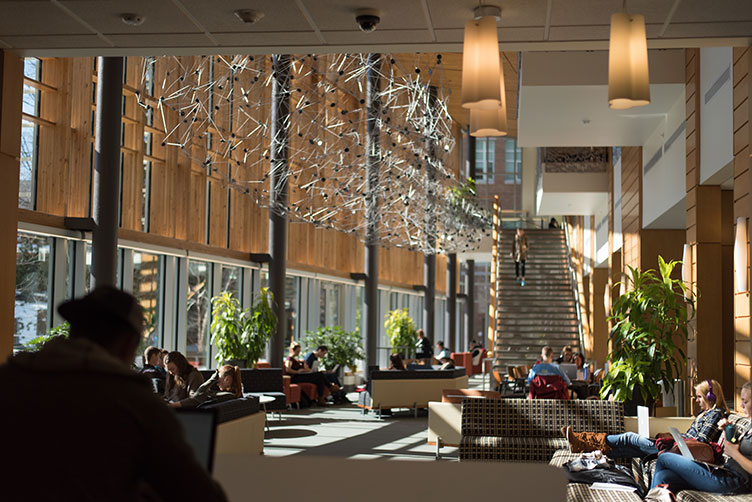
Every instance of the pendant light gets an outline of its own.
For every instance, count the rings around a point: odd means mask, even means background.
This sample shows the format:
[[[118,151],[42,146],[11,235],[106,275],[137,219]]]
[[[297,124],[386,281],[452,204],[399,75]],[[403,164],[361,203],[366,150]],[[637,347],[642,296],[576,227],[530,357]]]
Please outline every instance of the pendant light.
[[[609,107],[613,109],[625,109],[637,106],[643,106],[650,103],[650,92],[645,19],[643,15],[630,14],[625,11],[611,15],[609,51]]]
[[[498,56],[499,52],[499,44],[497,28],[497,21],[500,17],[501,11],[500,7],[487,5],[476,7],[475,12],[475,18],[465,24],[463,49],[462,85],[462,107],[472,109],[496,110],[501,107],[499,81],[500,69]]]
[[[503,66],[500,60],[500,97],[501,107],[495,110],[474,109],[470,109],[470,135],[476,137],[504,136],[508,134],[505,86],[504,81]]]

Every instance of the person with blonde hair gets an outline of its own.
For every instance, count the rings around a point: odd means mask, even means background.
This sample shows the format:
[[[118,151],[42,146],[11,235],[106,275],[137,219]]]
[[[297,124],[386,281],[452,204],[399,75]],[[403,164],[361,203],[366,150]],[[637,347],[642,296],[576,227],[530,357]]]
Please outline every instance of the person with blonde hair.
[[[725,418],[718,423],[718,427],[726,433],[721,441],[727,459],[722,466],[711,466],[674,454],[663,454],[658,456],[651,484],[651,489],[660,484],[668,485],[668,489],[674,493],[688,489],[712,493],[733,494],[750,493],[752,484],[752,429],[738,430]],[[752,418],[752,383],[746,382],[742,388],[740,398],[742,408],[748,418]],[[716,382],[712,380],[712,384],[702,388],[701,392],[708,390],[708,394],[715,394],[718,399],[722,396],[718,394],[721,386],[716,387]],[[730,427],[734,427],[730,430],[725,430]]]
[[[643,437],[633,432],[628,432],[620,434],[612,434],[585,432],[573,432],[571,426],[562,428],[562,432],[570,443],[571,452],[585,452],[599,450],[613,458],[641,458],[658,452],[654,439]],[[684,434],[685,438],[694,439],[705,443],[717,442],[721,434],[719,424],[730,412],[726,404],[722,388],[719,382],[709,379],[701,382],[695,386],[695,400],[701,411]]]
[[[210,379],[205,382],[197,389],[195,393],[188,398],[180,401],[170,403],[170,406],[177,408],[195,408],[203,404],[211,401],[216,402],[224,401],[243,397],[241,375],[241,371],[239,367],[230,365],[224,365],[215,372]]]
[[[318,392],[317,400],[319,405],[325,404],[326,398],[330,393],[327,380],[323,373],[319,372],[312,372],[299,358],[301,350],[301,345],[296,342],[291,342],[289,349],[289,354],[284,363],[284,373],[291,375],[291,383],[312,383],[316,385]]]

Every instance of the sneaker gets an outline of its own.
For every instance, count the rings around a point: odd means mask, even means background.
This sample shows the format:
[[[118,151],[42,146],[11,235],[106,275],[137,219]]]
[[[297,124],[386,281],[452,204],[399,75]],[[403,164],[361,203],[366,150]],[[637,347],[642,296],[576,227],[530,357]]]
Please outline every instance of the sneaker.
[[[525,286],[525,284],[526,284],[524,279],[522,279],[520,283],[521,286]]]

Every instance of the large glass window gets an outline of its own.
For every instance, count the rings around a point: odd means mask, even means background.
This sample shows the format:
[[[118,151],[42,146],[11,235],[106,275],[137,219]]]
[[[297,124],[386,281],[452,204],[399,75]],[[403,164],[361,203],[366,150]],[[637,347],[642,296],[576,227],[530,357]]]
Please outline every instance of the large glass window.
[[[340,300],[342,296],[343,285],[334,283],[322,282],[320,293],[320,326],[342,326],[340,312]]]
[[[285,309],[287,325],[287,340],[291,341],[300,337],[300,332],[298,324],[299,300],[299,288],[300,278],[292,276],[286,276],[285,295]]]
[[[141,354],[148,345],[161,346],[161,323],[159,318],[160,306],[162,295],[161,289],[163,269],[163,261],[159,255],[135,251],[133,251],[133,294],[139,302],[144,312],[144,337],[137,354]]]
[[[494,175],[495,169],[494,165],[495,159],[495,138],[478,138],[475,142],[475,174],[477,183],[494,184]]]
[[[506,184],[521,184],[522,162],[522,155],[521,148],[518,147],[515,139],[505,139],[505,175],[504,180]]]
[[[239,267],[235,267],[224,265],[222,267],[222,274],[221,291],[224,292],[232,293],[234,297],[241,301],[241,279],[242,269]]]
[[[210,292],[211,268],[208,263],[199,261],[189,261],[188,270],[187,312],[186,327],[186,357],[190,362],[198,367],[205,367],[209,365],[209,352]]]
[[[50,294],[51,254],[53,242],[52,238],[23,233],[17,233],[17,240],[15,308],[14,314],[15,322],[14,350],[19,350],[32,339],[45,333],[48,328]]]
[[[36,58],[24,58],[24,76],[26,80],[23,87],[23,94],[22,111],[24,115],[22,119],[21,130],[20,172],[19,183],[19,207],[29,209],[35,209],[36,177],[38,158],[39,125],[32,117],[39,117],[40,113],[41,91],[29,81],[41,82],[42,61]]]

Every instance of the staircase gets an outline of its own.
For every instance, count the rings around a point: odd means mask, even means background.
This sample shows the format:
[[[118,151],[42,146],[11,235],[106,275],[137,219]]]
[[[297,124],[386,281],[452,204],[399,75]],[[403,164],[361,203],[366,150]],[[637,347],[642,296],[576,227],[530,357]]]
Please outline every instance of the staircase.
[[[500,294],[497,300],[497,311],[500,321],[500,330],[496,338],[494,368],[505,376],[508,366],[531,365],[539,359],[541,348],[546,345],[553,347],[555,358],[559,355],[563,346],[569,344],[575,351],[579,350],[579,327],[575,301],[568,264],[568,253],[563,229],[534,229],[526,230],[529,248],[526,264],[526,276],[525,287],[515,281],[515,264],[510,256],[515,230],[505,228],[501,234],[501,259]]]

